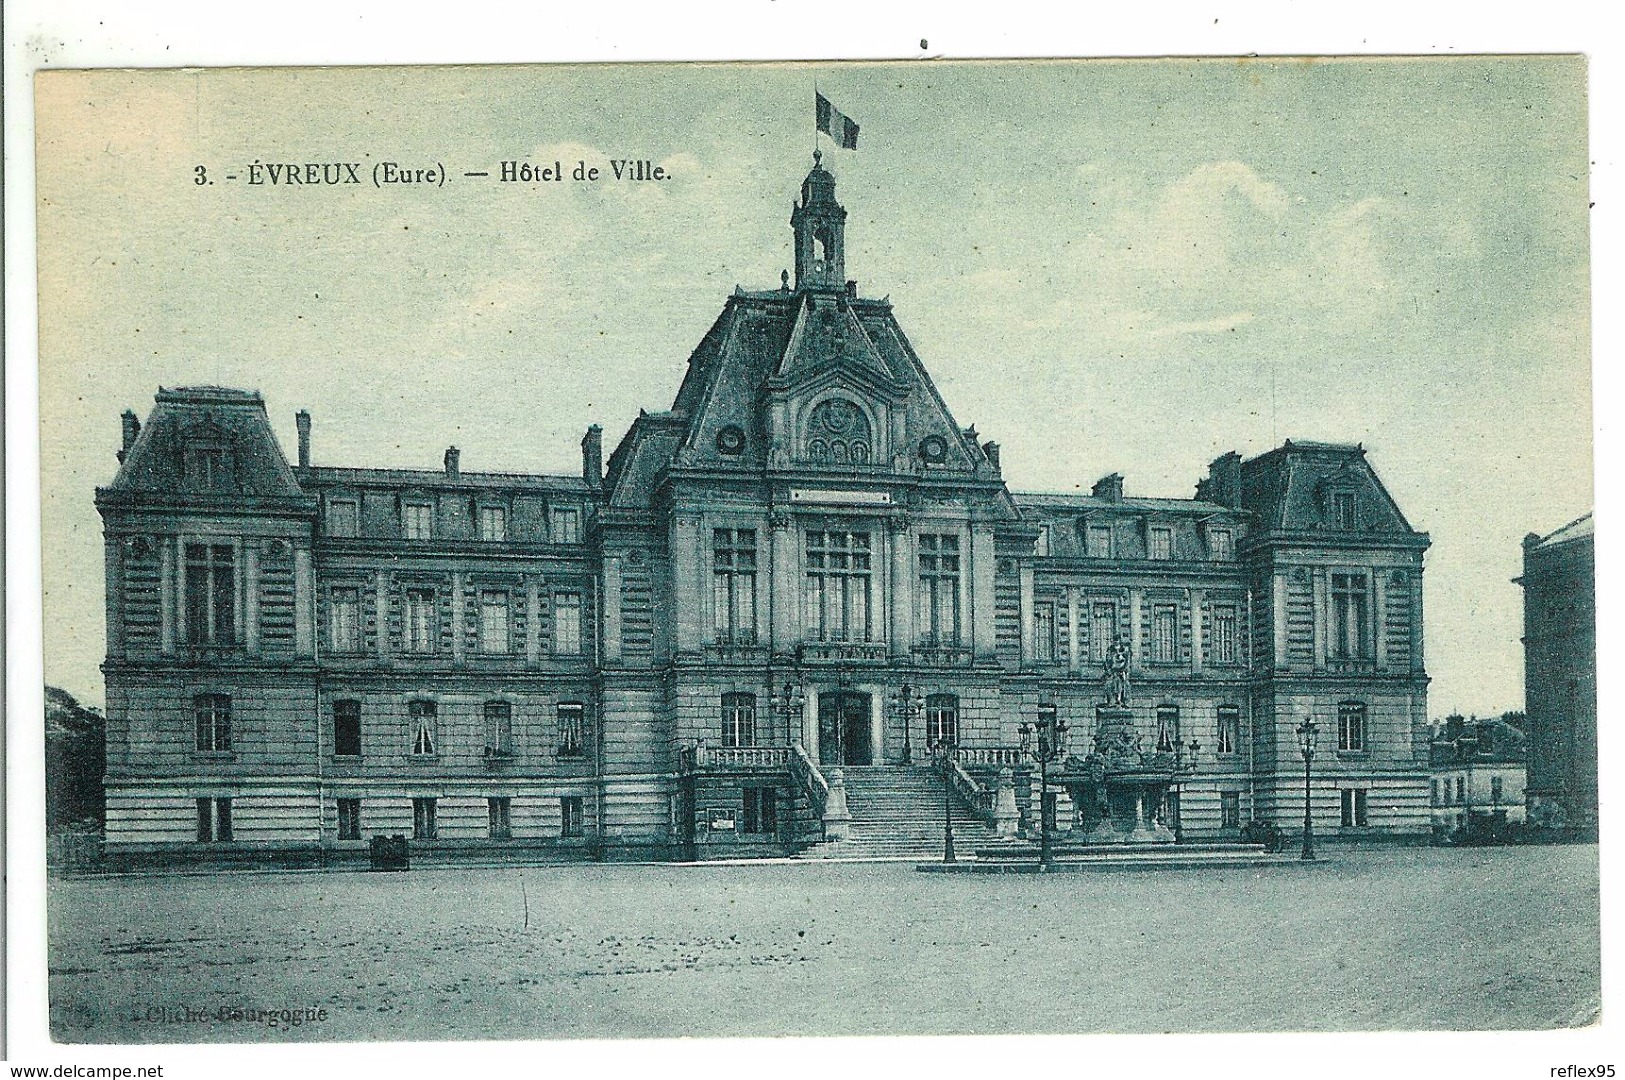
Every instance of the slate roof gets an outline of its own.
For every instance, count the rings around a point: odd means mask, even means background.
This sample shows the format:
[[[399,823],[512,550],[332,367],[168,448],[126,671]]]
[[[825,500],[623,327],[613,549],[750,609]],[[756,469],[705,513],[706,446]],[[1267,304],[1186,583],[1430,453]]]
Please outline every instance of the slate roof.
[[[1593,537],[1594,531],[1593,513],[1589,512],[1583,516],[1542,537],[1531,546],[1536,550],[1550,548],[1573,541]]]

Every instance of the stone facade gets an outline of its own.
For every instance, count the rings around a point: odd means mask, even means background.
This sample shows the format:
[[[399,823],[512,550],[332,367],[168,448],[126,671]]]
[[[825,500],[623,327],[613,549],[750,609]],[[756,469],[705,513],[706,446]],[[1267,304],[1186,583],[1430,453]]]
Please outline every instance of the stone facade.
[[[1594,525],[1590,514],[1548,535],[1528,534],[1523,542],[1523,573],[1518,582],[1524,589],[1528,769],[1526,795],[1529,822],[1542,827],[1564,830],[1595,838],[1598,826],[1597,677]]]
[[[162,390],[146,424],[126,413],[119,476],[96,496],[107,539],[108,848],[133,858],[200,851],[359,851],[373,834],[416,833],[428,849],[603,857],[781,853],[822,838],[843,769],[922,766],[934,739],[955,739],[974,800],[1014,773],[1030,820],[1033,779],[1022,728],[1054,710],[1075,749],[1090,745],[1108,648],[1127,648],[1128,704],[1148,746],[1167,741],[1182,758],[1177,811],[1185,837],[1228,838],[1253,818],[1290,826],[1302,816],[1302,771],[1293,729],[1311,716],[1325,733],[1310,796],[1322,835],[1408,835],[1429,830],[1426,682],[1422,651],[1422,560],[1428,539],[1409,525],[1357,446],[1291,442],[1249,461],[1230,453],[1213,462],[1192,499],[1134,498],[1114,473],[1083,496],[1012,493],[1002,478],[999,448],[952,418],[886,301],[864,298],[845,276],[844,221],[831,173],[815,163],[795,208],[796,278],[768,291],[736,291],[695,351],[670,411],[640,414],[606,462],[596,427],[583,439],[580,477],[465,472],[454,448],[439,471],[346,469],[311,465],[308,414],[291,466],[272,435],[259,394],[215,388]],[[1358,823],[1341,824],[1351,793],[1360,792]],[[1075,818],[1062,790],[1060,829]]]

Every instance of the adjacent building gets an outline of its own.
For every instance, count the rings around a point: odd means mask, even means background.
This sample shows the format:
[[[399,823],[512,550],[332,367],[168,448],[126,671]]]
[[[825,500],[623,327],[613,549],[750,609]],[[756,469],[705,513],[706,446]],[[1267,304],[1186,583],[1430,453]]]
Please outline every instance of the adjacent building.
[[[1528,760],[1527,806],[1530,823],[1595,837],[1598,825],[1598,790],[1594,523],[1591,513],[1547,535],[1528,534],[1523,541],[1523,575],[1517,580],[1524,588],[1524,633]]]
[[[1453,714],[1438,728],[1430,745],[1431,776],[1430,789],[1435,834],[1450,835],[1477,827],[1491,830],[1525,821],[1526,740],[1523,730],[1503,718],[1466,718]]]
[[[596,426],[583,437],[580,474],[555,476],[467,470],[453,447],[439,469],[352,469],[313,463],[311,417],[299,412],[297,455],[285,459],[258,393],[210,387],[162,389],[146,422],[126,412],[118,477],[96,495],[107,542],[108,852],[134,859],[253,851],[343,853],[380,834],[408,834],[423,849],[604,857],[773,853],[911,837],[940,805],[945,774],[965,822],[993,834],[1031,830],[1035,796],[1031,725],[1064,721],[1072,776],[1082,776],[1113,648],[1125,653],[1129,729],[1112,736],[1174,761],[1136,824],[1193,838],[1231,838],[1254,818],[1293,829],[1304,807],[1296,727],[1311,717],[1323,733],[1309,796],[1321,836],[1425,835],[1431,826],[1422,579],[1427,537],[1409,524],[1359,446],[1294,441],[1248,461],[1231,452],[1212,462],[1191,498],[1140,498],[1112,473],[1081,495],[1013,492],[1003,480],[999,447],[951,415],[888,302],[863,295],[844,264],[844,210],[831,173],[815,161],[793,210],[795,265],[775,289],[736,290],[695,350],[670,409],[638,416],[606,462]],[[1062,831],[1089,816],[1057,785]],[[957,747],[950,774],[931,765],[932,749]]]

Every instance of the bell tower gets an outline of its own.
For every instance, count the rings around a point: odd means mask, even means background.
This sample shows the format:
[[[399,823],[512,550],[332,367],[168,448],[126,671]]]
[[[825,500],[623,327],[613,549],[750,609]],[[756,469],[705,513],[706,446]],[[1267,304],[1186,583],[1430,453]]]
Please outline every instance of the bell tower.
[[[821,152],[814,151],[814,165],[802,183],[800,204],[794,206],[791,221],[795,234],[796,289],[817,288],[843,289],[845,285],[844,252],[844,226],[846,211],[835,199],[835,177],[821,165]]]

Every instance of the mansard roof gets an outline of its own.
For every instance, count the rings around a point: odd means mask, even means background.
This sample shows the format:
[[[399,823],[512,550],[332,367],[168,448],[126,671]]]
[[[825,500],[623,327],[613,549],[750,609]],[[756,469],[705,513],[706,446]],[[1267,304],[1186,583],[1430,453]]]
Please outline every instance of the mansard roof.
[[[205,385],[159,389],[152,414],[124,455],[114,482],[100,493],[109,498],[138,497],[146,503],[207,498],[305,499],[305,495],[272,432],[260,393]],[[203,492],[190,489],[186,472],[186,455],[189,445],[227,452],[232,473],[227,483]]]
[[[482,490],[487,489],[515,490],[523,489],[584,494],[592,490],[580,476],[497,472],[460,472],[455,477],[442,470],[313,466],[297,469],[298,476],[305,486],[315,488],[352,486],[359,487],[389,487],[405,489],[454,488]]]
[[[1418,536],[1368,462],[1364,446],[1287,440],[1283,445],[1242,463],[1242,504],[1256,515],[1256,528],[1265,531],[1323,531],[1331,527],[1333,494],[1346,491],[1356,495],[1356,533],[1401,533]]]
[[[1593,537],[1595,530],[1592,512],[1589,512],[1581,517],[1544,536],[1539,536],[1525,543],[1530,550],[1541,550],[1555,547],[1574,541]]]
[[[1126,497],[1114,500],[1083,493],[1012,492],[1012,498],[1020,510],[1073,512],[1077,514],[1119,512],[1129,513],[1184,514],[1199,516],[1223,515],[1233,517],[1238,516],[1238,511],[1215,503],[1194,499]]]

